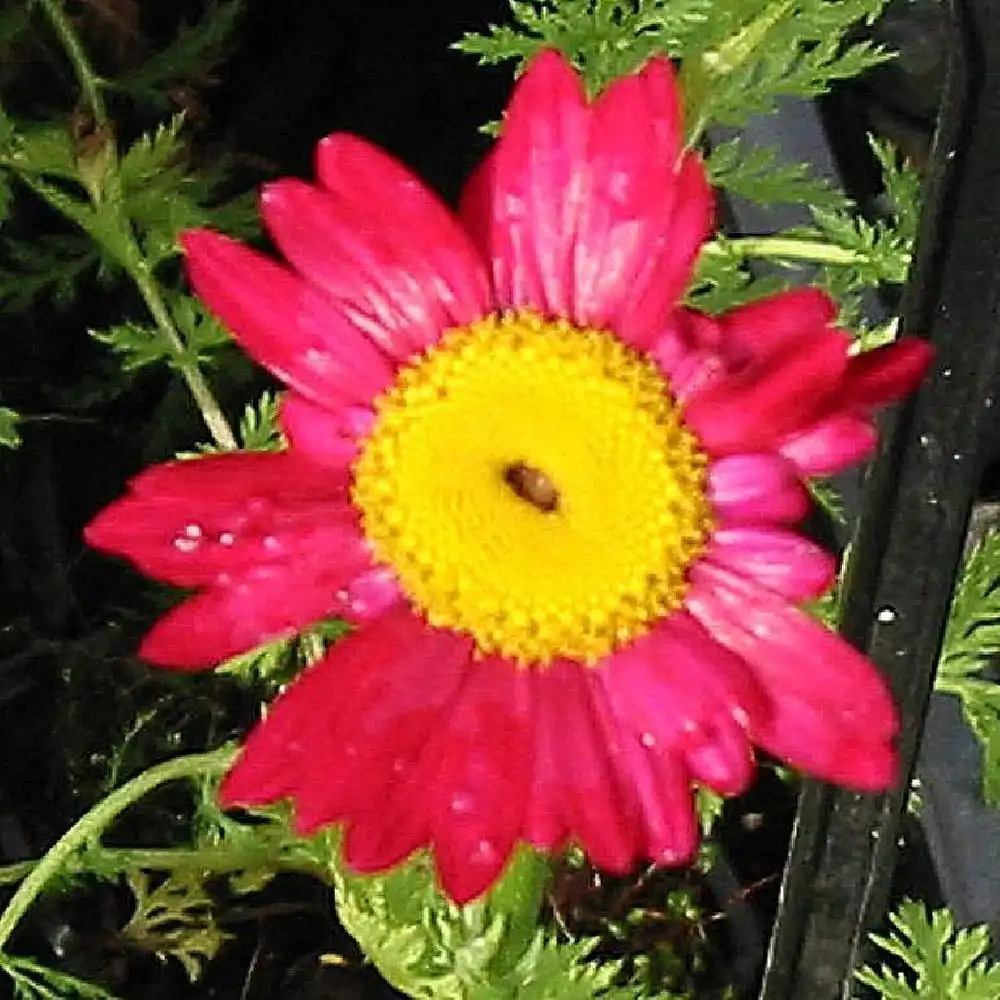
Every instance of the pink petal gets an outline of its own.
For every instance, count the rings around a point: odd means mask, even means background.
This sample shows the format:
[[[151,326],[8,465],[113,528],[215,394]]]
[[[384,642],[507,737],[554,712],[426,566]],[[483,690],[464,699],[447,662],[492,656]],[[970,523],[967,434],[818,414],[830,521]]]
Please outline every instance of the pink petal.
[[[690,570],[691,587],[686,598],[686,607],[714,639],[748,662],[773,703],[777,704],[785,697],[815,706],[817,713],[826,715],[831,726],[847,735],[863,733],[868,741],[883,742],[893,737],[898,729],[897,713],[886,685],[874,665],[846,641],[773,592],[730,571],[703,561]]]
[[[415,175],[386,152],[358,137],[344,133],[336,133],[323,139],[317,147],[316,165],[318,180],[339,201],[352,203],[362,211],[362,224],[389,237],[400,260],[435,291],[454,326],[469,323],[488,313],[493,306],[486,267],[482,256],[466,234],[458,219]],[[391,205],[391,225],[386,226],[386,205]]]
[[[187,273],[194,290],[216,316],[229,327],[247,353],[283,381],[321,406],[339,402],[367,403],[390,384],[392,373],[387,361],[370,340],[341,316],[328,296],[268,258],[224,236],[205,230],[188,231],[180,238],[186,255]]]
[[[707,496],[722,524],[737,523],[797,523],[807,514],[810,504],[809,497],[792,464],[779,456],[764,454],[739,454],[725,457],[712,463],[709,468]]]
[[[794,464],[799,474],[804,477],[824,477],[833,475],[848,467],[868,459],[874,453],[878,443],[878,432],[871,419],[842,413],[823,420],[807,430],[793,435],[780,445],[780,454]]]
[[[484,244],[498,304],[509,308],[534,308],[550,314],[568,316],[572,303],[571,271],[577,212],[585,183],[588,112],[580,78],[560,54],[549,50],[535,57],[518,81],[508,106],[503,134],[488,161],[475,175],[462,201],[461,212],[466,229]]]
[[[375,414],[369,407],[347,406],[337,409],[318,406],[307,399],[289,391],[281,400],[279,416],[281,427],[289,441],[291,449],[302,454],[316,464],[332,468],[347,468],[358,455],[360,440],[367,436],[374,424]]]
[[[777,528],[733,526],[718,528],[713,534],[705,559],[742,575],[793,601],[811,600],[827,592],[836,578],[837,560],[830,553],[798,533]]]
[[[684,415],[685,421],[696,433],[702,446],[713,455],[759,450],[809,422],[810,417],[819,412],[834,392],[847,365],[846,348],[839,337],[825,337],[799,346],[779,362],[755,365],[711,386],[688,401]]]
[[[594,702],[601,714],[605,740],[611,752],[619,778],[618,784],[630,801],[634,820],[643,830],[643,855],[658,864],[675,865],[686,863],[693,855],[698,845],[698,832],[688,773],[679,755],[672,751],[661,747],[648,748],[643,745],[629,715],[617,715],[615,702],[611,697]]]
[[[847,369],[841,404],[845,409],[860,409],[868,411],[886,406],[907,396],[920,384],[934,356],[934,350],[929,342],[917,338],[907,337],[893,343],[862,353],[851,358]]]
[[[728,794],[744,790],[753,774],[752,750],[742,728],[751,715],[766,715],[767,702],[745,664],[715,643],[683,612],[662,623],[656,631],[613,655],[601,670],[602,682],[619,718],[627,720],[644,745],[674,751],[695,778]]]
[[[458,700],[437,734],[432,752],[439,763],[434,782],[435,793],[431,822],[436,864],[442,887],[460,905],[482,894],[499,877],[519,837],[531,782],[532,728],[530,714],[529,685],[525,670],[512,662],[488,656],[473,665]]]
[[[828,329],[836,316],[836,305],[829,295],[817,288],[810,287],[788,290],[737,308],[718,318],[722,331],[720,347],[733,362],[739,364],[750,360],[776,356],[794,349],[804,339],[817,336],[819,332]]]
[[[714,216],[714,200],[702,162],[696,155],[690,154],[681,159],[674,182],[676,187],[675,206],[669,221],[656,236],[648,239],[638,260],[640,266],[627,285],[632,290],[611,322],[612,327],[626,342],[642,350],[655,339],[667,314],[676,306],[690,280],[696,259],[711,230]],[[649,207],[652,212],[661,211],[655,203]]]
[[[578,323],[607,328],[623,312],[626,301],[646,295],[646,286],[635,287],[634,280],[670,228],[676,194],[676,171],[680,142],[679,111],[672,68],[664,58],[650,61],[641,72],[619,79],[607,87],[589,110],[589,139],[579,180],[583,190],[553,192],[553,197],[578,198],[575,246],[573,253],[574,318]],[[679,297],[680,289],[668,289],[667,296]]]
[[[355,327],[399,362],[419,353],[438,340],[445,329],[481,316],[486,312],[485,276],[470,243],[439,205],[440,213],[421,220],[422,229],[407,228],[418,223],[384,211],[384,204],[394,204],[389,190],[369,205],[358,196],[339,198],[296,179],[283,179],[266,186],[261,197],[262,216],[280,250],[305,279],[328,294],[339,326]],[[436,245],[449,239],[459,240],[471,267],[478,267],[483,294],[472,304],[458,301],[445,276],[436,271],[431,262],[456,256]]]
[[[883,736],[873,736],[864,730],[845,730],[837,716],[829,714],[817,704],[790,696],[775,699],[770,718],[759,722],[752,720],[751,729],[754,740],[772,755],[813,776],[860,791],[881,792],[892,786],[900,778],[898,758],[890,739]]]
[[[143,641],[139,651],[140,658],[162,666],[188,670],[209,667],[266,642],[292,635],[309,625],[324,619],[344,614],[346,610],[337,592],[364,568],[368,558],[360,551],[354,564],[347,560],[328,568],[288,565],[260,566],[227,583],[214,586],[187,600],[158,620]]]

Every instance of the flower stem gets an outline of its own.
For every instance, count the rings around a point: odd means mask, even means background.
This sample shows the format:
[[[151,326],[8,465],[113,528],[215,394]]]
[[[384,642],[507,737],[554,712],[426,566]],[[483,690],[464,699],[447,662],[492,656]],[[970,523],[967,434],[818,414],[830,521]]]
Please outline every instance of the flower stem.
[[[857,251],[819,240],[805,239],[777,236],[750,236],[729,238],[722,243],[706,243],[702,253],[715,256],[735,255],[741,257],[755,257],[791,260],[799,260],[845,266],[864,262],[867,258]]]
[[[28,909],[50,880],[70,863],[72,856],[89,842],[96,840],[117,816],[160,785],[177,780],[220,773],[229,766],[235,752],[232,747],[224,747],[214,751],[175,758],[152,767],[110,793],[75,823],[34,866],[21,883],[0,916],[0,951],[4,947]]]
[[[216,445],[226,450],[235,450],[239,447],[235,436],[197,361],[192,358],[181,335],[176,329],[157,283],[150,273],[145,259],[141,257],[136,266],[129,268],[129,272],[154,320],[159,333],[170,347],[177,370],[185,382]]]
[[[128,218],[122,218],[121,205],[116,201],[104,202],[101,183],[85,184],[95,209],[116,213],[122,249],[116,256],[136,285],[154,320],[158,332],[170,349],[175,366],[188,388],[216,445],[225,450],[237,450],[238,443],[196,360],[191,357],[183,338],[173,322],[163,296],[134,235]],[[109,129],[110,121],[101,90],[103,83],[91,64],[80,38],[64,11],[61,0],[38,0],[63,48],[76,76],[83,94],[92,111],[96,132],[109,134],[105,140],[110,151],[109,170],[114,162],[114,141]],[[43,180],[26,176],[22,169],[22,180],[57,209],[79,224],[80,218],[66,212],[66,196],[49,197],[53,192]],[[105,242],[104,248],[114,253],[114,248]]]
[[[92,67],[79,37],[66,15],[60,0],[37,0],[59,40],[73,68],[83,94],[92,111],[95,125],[100,129],[107,125],[109,121],[106,105],[101,92],[102,82]]]

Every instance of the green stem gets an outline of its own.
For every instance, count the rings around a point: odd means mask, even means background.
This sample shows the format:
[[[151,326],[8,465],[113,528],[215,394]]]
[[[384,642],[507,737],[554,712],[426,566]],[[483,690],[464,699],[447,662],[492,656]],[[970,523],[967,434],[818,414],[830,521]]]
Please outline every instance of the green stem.
[[[61,44],[73,68],[83,94],[92,111],[95,124],[99,130],[109,123],[108,113],[101,91],[102,82],[92,67],[79,37],[66,15],[60,0],[37,0],[38,5],[42,8]]]
[[[4,947],[22,918],[49,881],[71,861],[73,855],[99,836],[124,810],[162,784],[182,779],[221,773],[231,764],[235,751],[230,746],[213,751],[176,758],[152,767],[109,794],[76,822],[47,852],[24,879],[0,916],[0,952]]]
[[[121,230],[127,242],[128,255],[120,261],[136,284],[154,320],[159,333],[169,346],[177,369],[187,386],[216,445],[226,450],[236,450],[238,443],[196,360],[192,359],[182,336],[175,327],[161,292],[133,235],[127,220],[122,220]],[[101,92],[102,82],[92,66],[78,34],[67,17],[60,0],[38,0],[62,46],[73,68],[83,94],[92,110],[96,131],[104,131],[110,123],[106,105]],[[98,208],[100,186],[86,185],[95,208]],[[60,202],[47,199],[58,208]],[[14,164],[24,179],[24,171]]]
[[[719,256],[736,255],[742,257],[754,257],[799,260],[845,266],[864,262],[867,258],[859,252],[819,240],[801,239],[778,236],[752,236],[726,239],[724,243],[707,243],[702,250],[707,255]]]
[[[170,347],[176,368],[186,384],[216,445],[225,450],[236,450],[239,444],[197,361],[193,359],[181,335],[176,329],[157,283],[149,272],[145,259],[140,258],[137,266],[128,268],[130,275],[137,286],[153,318],[159,333]]]
[[[84,874],[93,868],[102,872],[161,871],[195,871],[219,874],[229,872],[278,867],[282,869],[317,873],[317,867],[306,862],[294,862],[282,851],[270,852],[256,848],[240,850],[229,847],[187,848],[110,848],[102,847],[89,848],[67,859],[62,871],[72,874]],[[38,859],[30,859],[0,867],[0,885],[16,884],[28,876],[42,862]]]

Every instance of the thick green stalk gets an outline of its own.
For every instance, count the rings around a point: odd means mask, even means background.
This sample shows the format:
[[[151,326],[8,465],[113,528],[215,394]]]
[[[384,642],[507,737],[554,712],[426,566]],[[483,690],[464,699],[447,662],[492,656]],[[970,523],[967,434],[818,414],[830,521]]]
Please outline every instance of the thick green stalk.
[[[236,751],[231,747],[225,747],[214,751],[175,758],[148,769],[108,795],[77,821],[47,852],[24,879],[0,916],[0,952],[4,947],[22,918],[49,881],[69,864],[75,854],[100,836],[123,811],[159,786],[173,781],[221,773],[227,769]]]

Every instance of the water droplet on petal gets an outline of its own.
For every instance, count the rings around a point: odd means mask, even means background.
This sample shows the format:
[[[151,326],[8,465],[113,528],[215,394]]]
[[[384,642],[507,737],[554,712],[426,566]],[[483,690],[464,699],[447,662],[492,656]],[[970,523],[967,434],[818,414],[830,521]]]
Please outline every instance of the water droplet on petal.
[[[451,811],[457,814],[463,814],[471,811],[473,804],[473,799],[471,795],[465,792],[458,792],[453,794],[449,803]]]
[[[196,539],[182,535],[175,538],[173,542],[174,547],[179,551],[183,553],[190,553],[195,551],[199,548],[200,542]]]
[[[648,749],[657,745],[657,741],[653,733],[647,732],[643,732],[640,737],[640,743]]]
[[[750,718],[748,713],[740,707],[735,707],[731,713],[732,718],[735,720],[740,727],[745,729],[749,726]]]
[[[184,527],[183,535],[191,539],[200,539],[203,535],[203,529],[198,523],[190,523]]]
[[[232,546],[235,542],[235,537],[232,532],[221,532],[218,536],[218,541],[220,545],[227,546]]]

